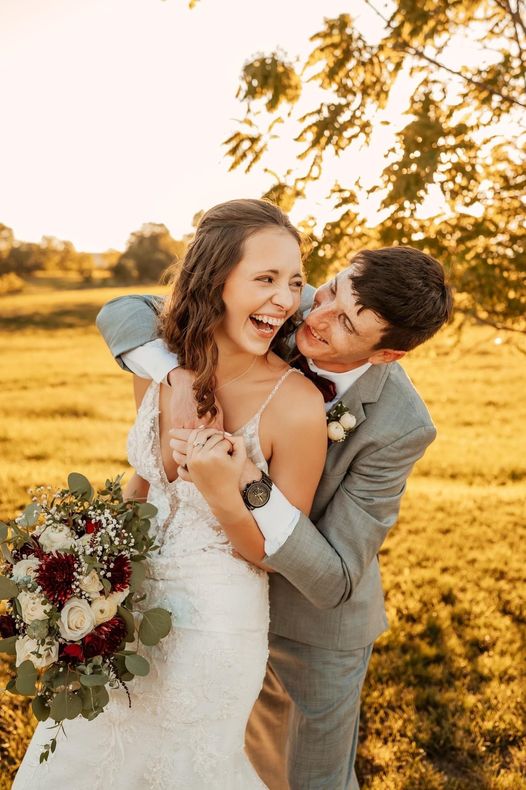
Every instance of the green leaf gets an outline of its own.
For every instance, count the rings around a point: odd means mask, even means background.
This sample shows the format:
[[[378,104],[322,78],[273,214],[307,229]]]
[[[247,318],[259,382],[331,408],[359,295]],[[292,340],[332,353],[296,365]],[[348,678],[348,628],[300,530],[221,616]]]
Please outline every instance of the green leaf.
[[[27,629],[27,635],[32,638],[39,640],[43,639],[47,636],[49,628],[49,620],[47,619],[45,620],[35,620],[31,622]]]
[[[15,645],[18,638],[17,635],[1,639],[0,640],[0,653],[3,653],[11,655],[16,655]]]
[[[135,591],[143,584],[146,577],[146,571],[143,564],[136,562],[132,562],[132,569],[130,581],[130,587],[131,591]]]
[[[128,671],[134,675],[142,676],[146,676],[149,672],[150,667],[149,663],[146,659],[141,656],[135,654],[133,655],[127,655],[125,658],[125,664]]]
[[[109,677],[103,673],[95,673],[90,675],[80,675],[80,681],[83,686],[90,687],[103,686],[109,681]]]
[[[143,614],[143,618],[139,628],[139,638],[144,645],[151,646],[155,646],[164,637],[168,634],[171,628],[171,615],[167,610],[160,608],[154,608],[147,611]]]
[[[25,508],[22,515],[19,520],[19,524],[25,527],[31,527],[35,525],[39,514],[41,510],[40,506],[36,503],[32,503]]]
[[[149,503],[141,503],[138,508],[138,514],[141,519],[150,519],[157,515],[158,509],[153,505]]]
[[[10,693],[15,694],[17,693],[16,688],[16,678],[11,678],[6,685],[6,690]]]
[[[33,713],[38,721],[44,721],[48,719],[50,714],[50,708],[41,695],[36,695],[32,701],[32,709]]]
[[[134,618],[132,614],[128,609],[123,606],[118,606],[118,615],[122,618],[126,625],[127,630],[126,637],[126,642],[130,642],[134,640],[135,636],[135,623]]]
[[[8,527],[5,523],[0,521],[0,543],[6,540],[8,535]]]
[[[79,473],[70,473],[68,477],[68,488],[74,495],[82,499],[86,499],[91,500],[94,492],[90,482],[85,476]]]
[[[5,543],[1,545],[2,555],[3,555],[5,560],[11,564],[15,565],[15,560],[8,546]]]
[[[19,590],[16,584],[11,580],[4,576],[0,576],[0,600],[4,600],[14,598],[19,594]]]
[[[64,690],[57,694],[51,703],[50,712],[51,717],[55,722],[60,722],[66,719],[70,720],[75,718],[81,713],[83,705],[81,697],[75,693],[68,692]]]
[[[31,696],[36,692],[37,671],[31,660],[25,660],[18,668],[16,680],[16,688],[19,694],[26,696]]]

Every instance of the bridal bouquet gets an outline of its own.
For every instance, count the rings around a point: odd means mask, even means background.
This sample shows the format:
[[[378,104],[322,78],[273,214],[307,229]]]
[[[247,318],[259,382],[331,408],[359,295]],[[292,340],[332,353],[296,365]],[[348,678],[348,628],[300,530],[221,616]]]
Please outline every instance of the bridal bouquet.
[[[135,677],[148,674],[150,664],[138,651],[138,645],[153,646],[169,633],[171,625],[171,614],[161,607],[138,612],[136,605],[145,598],[137,594],[145,577],[145,562],[155,546],[149,533],[150,519],[158,512],[151,504],[123,500],[119,477],[106,481],[105,488],[95,494],[89,480],[74,472],[68,479],[68,488],[51,493],[49,489],[39,488],[22,515],[7,524],[0,522],[0,542],[4,562],[0,566],[0,600],[7,601],[4,614],[0,615],[0,652],[15,655],[16,674],[7,685],[7,691],[32,697],[32,710],[39,721],[53,720],[59,730],[65,720],[81,716],[90,721],[102,713],[109,700],[108,688],[122,687],[129,696],[126,684]],[[56,747],[56,734],[40,755],[43,762]]]

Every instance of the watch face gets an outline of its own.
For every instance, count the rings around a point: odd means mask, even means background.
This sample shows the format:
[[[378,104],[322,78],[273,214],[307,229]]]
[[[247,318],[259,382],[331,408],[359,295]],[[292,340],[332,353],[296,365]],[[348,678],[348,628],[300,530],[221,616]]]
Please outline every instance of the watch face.
[[[256,482],[250,486],[247,492],[247,499],[251,506],[257,508],[266,504],[270,497],[270,492],[268,487],[260,482]]]

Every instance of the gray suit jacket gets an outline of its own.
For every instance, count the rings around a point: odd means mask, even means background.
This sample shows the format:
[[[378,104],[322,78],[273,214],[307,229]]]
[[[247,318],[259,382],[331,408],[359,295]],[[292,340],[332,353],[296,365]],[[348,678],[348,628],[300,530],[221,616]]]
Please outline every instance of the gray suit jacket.
[[[329,649],[346,650],[367,646],[387,627],[378,558],[378,553],[390,529],[396,521],[407,478],[413,466],[436,436],[436,431],[425,405],[402,368],[397,363],[371,366],[342,397],[345,407],[357,418],[356,427],[344,442],[330,444],[324,471],[309,517],[303,514],[287,541],[276,553],[265,558],[265,563],[277,572],[270,575],[271,631],[287,638]],[[104,306],[97,317],[97,325],[112,353],[124,368],[120,355],[157,337],[156,313],[162,304],[160,297],[131,296],[113,300]],[[309,287],[303,297],[302,308],[308,310],[314,290]]]

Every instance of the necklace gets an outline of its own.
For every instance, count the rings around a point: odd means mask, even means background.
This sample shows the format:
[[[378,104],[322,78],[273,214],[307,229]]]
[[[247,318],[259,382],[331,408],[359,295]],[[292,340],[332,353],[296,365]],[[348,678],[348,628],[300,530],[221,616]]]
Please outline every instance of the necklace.
[[[226,386],[239,380],[247,374],[253,367],[255,363],[258,358],[259,357],[255,356],[248,368],[243,372],[239,375],[215,388],[215,392],[217,392]]]

